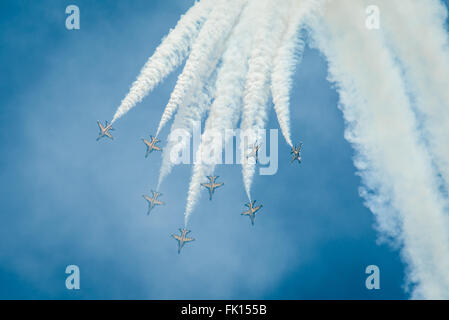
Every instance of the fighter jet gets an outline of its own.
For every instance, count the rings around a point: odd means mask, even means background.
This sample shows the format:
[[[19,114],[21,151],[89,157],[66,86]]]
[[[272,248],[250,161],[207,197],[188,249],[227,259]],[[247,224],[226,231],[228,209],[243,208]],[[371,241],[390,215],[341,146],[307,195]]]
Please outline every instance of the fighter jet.
[[[293,154],[291,162],[292,164],[296,159],[300,164],[301,162],[301,153],[300,155],[301,149],[303,144],[301,142],[297,148],[296,144],[295,147],[292,147],[291,154]]]
[[[165,203],[157,199],[160,195],[162,195],[161,193],[151,190],[152,196],[153,197],[151,197],[147,195],[143,195],[143,197],[148,203],[149,207],[148,212],[147,214],[149,215],[152,209],[157,205],[164,205]]]
[[[212,200],[212,197],[214,193],[214,190],[219,187],[224,185],[224,183],[216,183],[215,180],[218,179],[219,176],[207,176],[208,180],[209,178],[209,183],[201,183],[201,186],[205,187],[209,190],[210,200]]]
[[[108,121],[105,122],[105,126],[103,126],[99,120],[97,122],[100,130],[99,135],[96,140],[98,141],[99,140],[103,137],[105,136],[111,138],[109,139],[113,139],[112,135],[110,134],[109,130],[114,130],[111,125],[110,123],[109,125]]]
[[[174,239],[178,241],[178,254],[180,254],[180,252],[185,243],[196,240],[194,238],[190,238],[186,237],[187,234],[191,232],[191,231],[186,229],[180,228],[181,235],[171,234],[171,235]]]
[[[261,146],[261,144],[257,145],[255,142],[251,147],[251,151],[247,154],[247,159],[250,158],[254,157],[255,161],[256,163],[258,159],[258,152]]]
[[[263,206],[261,205],[254,207],[256,200],[253,201],[247,204],[244,205],[248,207],[248,210],[242,213],[241,215],[247,215],[250,217],[252,225],[254,225],[255,216],[256,214]]]
[[[160,141],[160,140],[155,137],[151,136],[150,135],[151,142],[144,138],[141,138],[147,148],[145,158],[149,156],[148,155],[154,150],[159,151],[163,150],[160,147],[156,146],[156,143]]]

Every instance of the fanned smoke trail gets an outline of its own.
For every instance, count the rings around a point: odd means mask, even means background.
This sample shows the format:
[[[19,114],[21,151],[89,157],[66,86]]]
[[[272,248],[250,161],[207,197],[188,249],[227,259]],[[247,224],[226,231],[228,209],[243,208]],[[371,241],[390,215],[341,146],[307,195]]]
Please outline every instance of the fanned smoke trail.
[[[217,62],[220,57],[217,57],[217,52],[222,50],[225,41],[237,19],[243,7],[247,1],[245,0],[221,0],[216,2],[215,6],[208,19],[202,28],[197,38],[192,47],[191,53],[171,95],[168,103],[164,111],[159,125],[157,130],[156,137],[160,131],[171,118],[179,106],[183,103],[190,93],[207,80],[207,74],[210,74],[215,68]]]
[[[214,9],[193,46],[191,54],[172,94],[170,101],[176,101],[176,103],[169,102],[162,117],[159,127],[158,132],[168,120],[174,111],[173,107],[180,104],[180,109],[171,128],[171,132],[177,129],[183,129],[188,132],[192,132],[195,125],[199,124],[205,113],[210,105],[211,99],[204,99],[201,101],[196,101],[194,93],[202,89],[203,83],[211,83],[207,81],[215,69],[224,51],[227,41],[240,14],[247,1],[245,0],[233,0],[231,1],[224,1]],[[173,145],[172,138],[164,149],[163,158],[158,184],[159,187],[164,179],[171,171],[173,164],[170,158]],[[212,81],[210,88],[215,87],[215,81]]]
[[[247,62],[249,54],[251,35],[248,31],[252,29],[260,11],[260,5],[256,2],[251,2],[246,9],[246,15],[241,17],[241,22],[236,28],[223,60],[223,65],[219,74],[222,78],[217,83],[216,100],[212,106],[206,125],[201,144],[198,149],[198,156],[208,150],[207,142],[210,135],[217,132],[224,136],[225,129],[233,129],[238,121],[240,110],[239,105],[242,101],[242,95],[244,88],[244,77],[248,71]],[[302,52],[302,45],[299,45],[298,33],[305,16],[318,7],[323,2],[318,0],[302,0],[290,3],[293,7],[290,13],[290,19],[287,32],[283,35],[282,46],[278,49],[272,72],[277,74],[271,78],[277,80],[275,90],[278,94],[279,108],[275,108],[281,123],[285,137],[290,137],[289,128],[288,96],[290,90],[284,91],[285,86],[291,86],[290,79],[284,80],[284,77],[290,78],[293,72],[297,48]],[[205,164],[198,158],[194,167],[188,194],[185,215],[186,225],[195,205],[199,197],[200,187],[206,176],[212,174],[215,168],[215,164]]]
[[[278,120],[281,131],[287,143],[293,148],[290,131],[290,92],[292,85],[292,78],[297,64],[301,61],[304,48],[304,42],[299,36],[300,29],[306,17],[322,5],[323,1],[315,0],[301,0],[293,3],[291,10],[291,16],[287,31],[284,35],[281,46],[278,50],[275,58],[273,62],[273,70],[271,78],[271,89],[274,107]]]
[[[328,3],[323,20],[316,20],[313,26],[314,34],[318,47],[327,57],[329,64],[330,80],[336,83],[340,95],[341,109],[347,122],[346,137],[353,145],[358,154],[355,164],[368,191],[362,192],[368,206],[379,219],[380,228],[399,235],[399,239],[402,243],[402,254],[409,265],[409,279],[414,286],[413,298],[449,298],[449,255],[447,221],[443,209],[443,201],[439,193],[429,154],[419,138],[416,120],[407,97],[399,68],[390,52],[383,41],[381,34],[371,32],[365,28],[362,3],[355,4],[353,0]],[[396,225],[394,219],[399,219],[399,230],[391,230],[390,224]],[[394,212],[398,217],[384,216],[386,212]],[[357,52],[357,59],[350,58]]]
[[[171,158],[174,144],[176,143],[178,147],[182,146],[182,150],[188,150],[190,147],[190,138],[192,137],[192,133],[199,120],[203,117],[211,103],[215,92],[215,83],[216,73],[214,72],[210,77],[204,86],[199,88],[191,97],[190,103],[180,109],[176,115],[169,135],[167,144],[163,151],[162,158],[162,164],[160,170],[157,188],[158,191],[162,183],[166,176],[171,172],[173,165]],[[181,143],[175,140],[176,136],[179,133],[183,135],[188,134]],[[177,132],[178,128],[183,132]]]
[[[137,79],[133,84],[129,92],[122,101],[113,117],[111,123],[113,123],[125,114],[144,98],[156,86],[168,75],[182,63],[189,52],[191,44],[197,36],[202,26],[213,6],[214,1],[210,0],[202,0],[197,2],[182,16],[174,29],[172,29],[143,67]]]
[[[408,85],[412,88],[410,93],[414,97],[416,108],[422,116],[424,124],[425,135],[436,164],[442,175],[447,189],[449,188],[449,83],[449,45],[448,36],[444,28],[447,17],[447,10],[439,1],[430,0],[426,1],[383,1],[382,6],[385,12],[384,20],[388,31],[387,35],[391,40],[391,45],[403,67],[408,81]],[[409,18],[416,13],[419,24]]]
[[[203,162],[202,154],[208,149],[208,145],[209,137],[217,132],[224,138],[226,130],[235,128],[240,116],[243,92],[248,66],[248,61],[252,40],[252,32],[254,29],[254,17],[257,13],[257,2],[251,1],[242,14],[240,21],[236,26],[231,37],[227,48],[223,55],[222,64],[218,72],[215,99],[210,108],[209,115],[205,125],[205,130],[202,136],[201,142],[197,153],[198,157],[194,166],[193,172],[189,188],[185,213],[185,226],[187,226],[189,218],[199,197],[201,183],[206,176],[212,174],[215,167],[215,163],[207,163]],[[222,144],[213,150],[222,149]]]
[[[259,14],[255,20],[259,28],[256,32],[253,47],[249,61],[248,71],[243,99],[243,111],[241,125],[241,129],[245,134],[247,139],[241,145],[243,154],[245,159],[242,164],[242,172],[245,190],[250,201],[251,199],[250,191],[252,181],[255,171],[255,161],[249,161],[254,159],[247,159],[248,147],[257,144],[261,137],[259,137],[259,129],[264,129],[267,118],[267,106],[270,95],[269,85],[272,68],[272,62],[281,39],[286,27],[286,21],[288,18],[288,10],[293,1],[286,1],[281,3],[268,0],[258,1],[260,7],[258,10]]]

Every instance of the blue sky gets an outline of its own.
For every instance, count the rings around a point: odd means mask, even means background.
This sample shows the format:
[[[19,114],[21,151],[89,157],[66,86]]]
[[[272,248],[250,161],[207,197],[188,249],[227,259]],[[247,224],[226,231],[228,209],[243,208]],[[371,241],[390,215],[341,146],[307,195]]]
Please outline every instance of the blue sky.
[[[110,119],[142,66],[191,1],[53,1],[1,1],[0,8],[0,180],[1,223],[0,228],[0,298],[48,299],[310,299],[404,299],[408,297],[403,288],[405,271],[398,252],[384,244],[378,244],[374,218],[358,195],[359,181],[352,162],[353,151],[343,137],[344,125],[336,93],[326,80],[326,63],[316,51],[307,49],[302,63],[296,72],[292,94],[292,136],[304,142],[303,164],[290,166],[290,150],[279,136],[279,170],[275,176],[255,176],[252,195],[265,205],[253,228],[248,219],[240,216],[246,199],[239,166],[219,166],[216,172],[227,185],[216,192],[214,202],[209,202],[205,191],[191,219],[190,228],[197,241],[186,246],[181,255],[177,255],[176,244],[168,235],[181,227],[191,167],[185,165],[175,168],[161,189],[166,206],[155,209],[150,216],[146,216],[147,204],[140,196],[156,186],[161,159],[158,153],[144,159],[145,148],[139,138],[154,133],[179,71],[172,75],[137,107],[117,122],[114,141],[95,141],[98,132],[96,120]],[[81,272],[81,291],[70,291],[65,288],[65,267],[71,264],[79,265]],[[69,31],[65,28],[65,7],[70,4],[77,4],[81,11],[81,30]],[[369,291],[365,287],[365,267],[371,264],[379,265],[381,273],[381,289]],[[275,116],[271,111],[269,128],[278,128]]]

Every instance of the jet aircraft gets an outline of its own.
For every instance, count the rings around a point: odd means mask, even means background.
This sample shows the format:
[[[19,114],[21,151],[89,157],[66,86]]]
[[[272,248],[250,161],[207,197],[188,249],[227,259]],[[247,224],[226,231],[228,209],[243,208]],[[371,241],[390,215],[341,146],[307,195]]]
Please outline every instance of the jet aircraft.
[[[151,136],[150,137],[151,141],[148,140],[144,138],[142,138],[142,140],[146,146],[147,148],[145,158],[149,156],[148,155],[154,150],[159,151],[163,150],[160,147],[156,146],[156,143],[160,141],[160,140],[155,137]]]
[[[147,195],[143,195],[143,198],[147,201],[149,206],[147,215],[148,214],[149,215],[152,209],[157,205],[164,205],[165,203],[157,199],[158,197],[162,195],[161,193],[151,190],[152,196],[153,197],[151,197]]]
[[[190,242],[195,240],[194,238],[190,238],[186,237],[187,234],[191,232],[192,231],[182,228],[181,228],[178,230],[182,233],[180,235],[172,234],[171,235],[174,239],[178,241],[178,254],[179,254],[185,243]]]
[[[301,163],[302,158],[301,157],[301,153],[300,155],[301,149],[303,144],[301,142],[297,148],[296,144],[295,147],[292,147],[291,154],[293,154],[291,161],[292,164],[296,159],[299,162],[297,163]]]
[[[105,136],[111,139],[113,139],[112,135],[110,134],[109,130],[114,130],[114,128],[112,128],[112,125],[108,123],[108,121],[105,122],[105,126],[103,126],[101,122],[98,120],[97,122],[100,130],[99,135],[96,140],[98,141],[99,140],[103,137],[105,137]]]
[[[254,159],[256,163],[258,160],[258,152],[261,146],[261,144],[257,145],[255,142],[251,147],[251,151],[246,155],[247,159],[251,158],[255,158]]]
[[[210,200],[212,200],[212,197],[216,188],[217,188],[224,185],[224,183],[217,183],[215,182],[217,178],[218,179],[219,176],[207,176],[208,180],[209,178],[209,183],[201,183],[201,185],[209,190]]]
[[[246,215],[250,217],[252,225],[254,225],[255,216],[258,211],[264,206],[260,205],[259,205],[255,207],[254,207],[256,200],[253,201],[246,204],[244,205],[248,207],[248,210],[242,213],[241,215]]]

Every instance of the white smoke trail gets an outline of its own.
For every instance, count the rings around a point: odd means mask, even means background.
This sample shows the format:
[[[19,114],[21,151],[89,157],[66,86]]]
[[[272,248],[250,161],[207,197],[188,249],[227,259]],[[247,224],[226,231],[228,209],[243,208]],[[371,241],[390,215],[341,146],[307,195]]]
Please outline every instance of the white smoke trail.
[[[242,142],[242,153],[245,159],[242,164],[242,172],[245,189],[249,200],[251,200],[250,191],[252,181],[255,171],[255,161],[246,158],[248,151],[248,147],[256,144],[259,139],[259,130],[264,128],[267,117],[267,106],[270,95],[270,78],[272,70],[272,62],[285,30],[286,26],[289,8],[291,8],[292,1],[276,2],[268,0],[258,1],[259,7],[259,13],[255,22],[259,27],[255,35],[254,43],[250,58],[243,100],[243,112],[241,124],[241,128],[246,138],[246,142]]]
[[[215,93],[215,83],[216,73],[214,72],[205,82],[204,86],[200,87],[197,91],[193,93],[189,101],[184,102],[177,114],[171,128],[167,145],[163,148],[162,161],[157,188],[158,191],[162,183],[165,178],[171,171],[174,164],[172,157],[172,150],[175,145],[183,147],[182,151],[189,149],[193,130],[199,128],[195,128],[200,122],[211,103]],[[176,140],[179,136],[183,136],[183,140],[181,143]]]
[[[290,132],[290,113],[289,109],[290,99],[290,92],[292,85],[292,77],[296,66],[300,62],[304,48],[304,41],[299,38],[300,29],[306,16],[314,11],[322,5],[322,1],[312,0],[301,0],[294,3],[291,9],[291,17],[287,31],[284,35],[283,39],[273,63],[273,70],[271,78],[271,89],[274,107],[283,136],[288,144],[293,147]]]
[[[200,85],[200,83],[205,81],[204,74],[210,74],[215,67],[216,61],[216,54],[219,49],[223,47],[223,43],[231,31],[243,7],[246,3],[246,0],[221,0],[216,2],[214,7],[208,19],[204,25],[192,47],[191,53],[171,95],[168,103],[163,113],[156,135],[157,136],[166,123],[169,121],[179,106],[191,92]]]
[[[193,171],[188,193],[185,214],[185,226],[187,226],[188,220],[199,197],[200,193],[200,186],[205,176],[213,173],[215,167],[215,163],[205,163],[201,156],[206,150],[209,136],[216,132],[220,133],[223,138],[227,129],[234,129],[240,117],[242,99],[246,75],[248,68],[248,61],[252,40],[252,35],[255,28],[253,19],[257,13],[257,6],[255,1],[251,1],[245,9],[238,24],[236,25],[226,50],[223,55],[222,64],[218,72],[217,78],[215,99],[210,108],[209,115],[205,125],[205,128],[197,154],[198,156]],[[218,148],[222,148],[221,144]]]
[[[118,119],[124,115],[138,103],[164,79],[169,74],[182,63],[189,52],[192,43],[196,38],[203,24],[212,9],[214,1],[208,0],[201,0],[193,5],[180,19],[174,29],[172,29],[143,67],[137,79],[133,84],[129,92],[122,101],[113,117],[111,123],[113,123]]]
[[[449,43],[445,25],[447,10],[439,1],[430,0],[426,1],[381,1],[384,16],[383,20],[393,47],[404,69],[412,95],[415,99],[416,108],[422,116],[427,140],[437,166],[446,184],[446,190],[449,186],[449,109],[448,105],[449,99]],[[416,19],[409,19],[412,15]]]
[[[330,80],[336,83],[340,96],[341,108],[347,122],[346,137],[354,146],[358,154],[355,163],[366,187],[370,191],[362,192],[370,209],[377,217],[381,228],[391,232],[387,225],[395,222],[395,217],[400,221],[399,230],[392,230],[399,236],[403,246],[402,253],[409,265],[409,279],[415,286],[413,294],[413,298],[449,298],[449,257],[447,221],[443,211],[443,202],[439,193],[429,154],[419,138],[416,121],[405,92],[399,69],[390,52],[385,45],[381,34],[371,32],[365,28],[364,8],[360,2],[341,0],[328,3],[323,20],[316,20],[311,22],[314,38],[318,47],[328,57]],[[385,216],[384,208],[397,214],[392,220],[390,216]]]
[[[206,95],[206,98],[198,102],[194,92],[202,91],[201,87],[204,83],[211,84],[207,87],[215,89],[215,80],[210,80],[211,75],[214,71],[227,45],[227,41],[247,1],[245,0],[232,0],[234,2],[224,1],[221,6],[217,6],[211,14],[210,21],[215,21],[216,23],[205,24],[198,39],[200,54],[194,57],[190,57],[183,72],[178,80],[177,87],[181,88],[177,93],[173,92],[172,97],[176,96],[184,99],[179,100],[180,106],[179,111],[171,128],[171,132],[178,129],[182,129],[188,132],[192,132],[195,125],[199,124],[211,102],[213,95],[209,89]],[[170,141],[164,149],[163,158],[158,184],[160,186],[165,177],[170,173],[174,163],[170,160],[173,144],[169,138]],[[174,106],[169,102],[163,116],[159,128],[161,128],[168,118],[164,119],[164,115],[170,114],[175,111],[168,105]],[[192,50],[192,56],[197,46],[197,42]],[[215,41],[210,40],[212,36]]]

